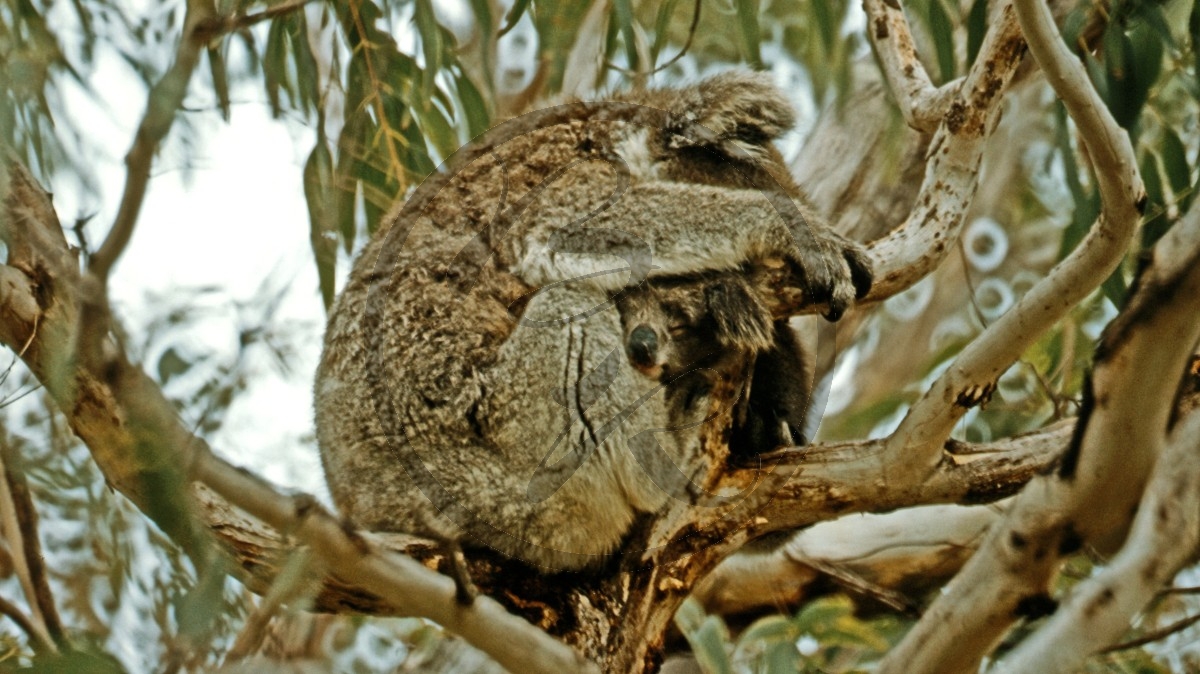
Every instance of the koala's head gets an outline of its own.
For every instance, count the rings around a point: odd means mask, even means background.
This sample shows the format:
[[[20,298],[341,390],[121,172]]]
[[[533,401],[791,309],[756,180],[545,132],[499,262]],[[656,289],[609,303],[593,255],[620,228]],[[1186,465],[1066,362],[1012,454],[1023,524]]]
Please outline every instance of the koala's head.
[[[732,273],[707,277],[661,280],[628,289],[617,302],[621,317],[625,348],[630,364],[642,374],[652,379],[667,382],[690,370],[718,365],[726,358],[750,355],[769,348],[773,342],[772,318],[755,291],[744,280]]]
[[[795,111],[784,92],[774,85],[769,74],[731,70],[683,88],[632,92],[624,96],[626,100],[662,110],[667,113],[661,127],[652,132],[640,131],[614,148],[636,171],[641,170],[657,179],[741,187],[773,188],[776,184],[787,192],[796,189],[773,142],[795,125]]]

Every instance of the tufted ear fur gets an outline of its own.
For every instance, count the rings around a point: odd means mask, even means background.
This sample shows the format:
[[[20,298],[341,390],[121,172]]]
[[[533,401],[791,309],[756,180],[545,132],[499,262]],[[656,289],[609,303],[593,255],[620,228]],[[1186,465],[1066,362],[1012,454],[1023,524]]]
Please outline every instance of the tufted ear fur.
[[[769,74],[744,71],[731,71],[705,79],[679,98],[672,115],[678,123],[673,130],[675,134],[669,144],[674,148],[699,145],[710,147],[731,158],[764,158],[772,141],[793,127],[796,121],[794,109],[783,92],[774,85]]]

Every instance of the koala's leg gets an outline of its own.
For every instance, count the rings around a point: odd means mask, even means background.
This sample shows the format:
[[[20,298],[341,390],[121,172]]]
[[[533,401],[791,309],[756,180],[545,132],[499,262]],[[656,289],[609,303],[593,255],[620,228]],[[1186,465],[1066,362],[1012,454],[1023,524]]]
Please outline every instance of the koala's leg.
[[[804,433],[814,385],[814,359],[813,355],[787,321],[778,321],[773,324],[774,345],[757,355],[744,412],[740,417],[741,423],[735,427],[730,446],[734,454],[751,455],[773,450],[784,446],[805,445],[809,440]]]
[[[628,448],[628,440],[642,431],[666,426],[661,395],[652,395],[659,384],[635,373],[626,356],[620,317],[606,292],[587,282],[543,288],[527,303],[518,325],[498,352],[497,362],[487,369],[487,393],[477,415],[483,434],[494,453],[494,460],[504,466],[504,482],[493,487],[504,494],[490,500],[504,502],[492,532],[485,532],[496,547],[511,555],[552,570],[596,566],[619,544],[638,511],[656,509],[663,499]]]
[[[872,279],[871,264],[862,246],[831,231],[790,197],[776,191],[739,189],[706,185],[657,182],[633,185],[617,196],[609,207],[593,214],[580,214],[563,207],[559,216],[540,222],[519,245],[525,249],[518,263],[518,276],[535,286],[584,277],[611,290],[639,282],[648,277],[688,274],[706,270],[735,270],[746,264],[773,259],[792,263],[801,273],[812,301],[829,303],[828,318],[834,319],[869,290]],[[613,258],[624,258],[630,273],[612,273],[621,267]]]

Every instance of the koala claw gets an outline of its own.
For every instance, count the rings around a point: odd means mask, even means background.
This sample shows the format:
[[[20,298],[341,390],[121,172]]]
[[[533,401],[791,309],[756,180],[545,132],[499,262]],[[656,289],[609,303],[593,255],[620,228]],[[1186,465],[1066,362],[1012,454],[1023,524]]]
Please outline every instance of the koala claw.
[[[813,302],[823,302],[829,304],[824,316],[828,321],[837,321],[856,300],[865,297],[869,291],[873,280],[872,262],[862,245],[831,232],[814,232],[815,242],[808,248],[800,252],[796,265],[803,279],[806,291]]]

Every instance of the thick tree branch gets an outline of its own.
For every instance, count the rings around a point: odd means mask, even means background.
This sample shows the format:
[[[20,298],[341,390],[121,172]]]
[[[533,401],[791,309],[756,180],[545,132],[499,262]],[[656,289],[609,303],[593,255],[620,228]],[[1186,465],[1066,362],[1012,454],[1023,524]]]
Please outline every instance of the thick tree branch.
[[[1048,7],[1040,0],[1017,1],[1016,7],[1031,50],[1075,121],[1093,162],[1103,205],[1102,215],[1077,248],[1019,300],[1017,304],[963,350],[910,411],[888,443],[889,463],[899,470],[918,474],[929,469],[939,460],[942,443],[967,410],[989,399],[997,378],[1039,338],[1107,278],[1126,253],[1140,216],[1136,207],[1144,193],[1129,138],[1116,123],[1092,87],[1080,63],[1063,44]]]
[[[1116,643],[1128,630],[1136,616],[1183,567],[1193,562],[1200,539],[1200,413],[1192,412],[1172,435],[1156,466],[1138,510],[1129,537],[1121,551],[1103,571],[1076,586],[1068,599],[1045,625],[1040,628],[999,664],[999,672],[1035,672],[1072,671],[1080,667],[1088,656]]]
[[[722,562],[693,592],[710,613],[729,614],[794,605],[804,600],[811,587],[828,578],[853,593],[860,593],[904,611],[912,608],[905,596],[915,596],[953,575],[975,550],[989,526],[1001,516],[1002,510],[996,506],[937,505],[905,509],[885,514],[857,514],[812,526],[793,535],[786,544],[759,551],[745,551]]]
[[[1071,444],[1056,472],[1033,480],[1018,496],[1002,525],[994,528],[986,543],[881,665],[883,674],[918,672],[956,672],[973,670],[1015,620],[1044,612],[1049,602],[1048,587],[1062,557],[1089,543],[1103,551],[1114,549],[1124,538],[1128,523],[1143,493],[1147,476],[1163,445],[1181,377],[1200,334],[1200,227],[1200,207],[1194,205],[1188,215],[1157,243],[1126,307],[1106,329],[1097,349],[1095,371]]]

